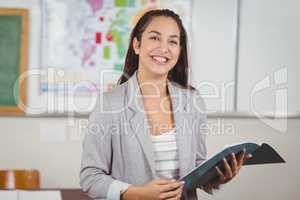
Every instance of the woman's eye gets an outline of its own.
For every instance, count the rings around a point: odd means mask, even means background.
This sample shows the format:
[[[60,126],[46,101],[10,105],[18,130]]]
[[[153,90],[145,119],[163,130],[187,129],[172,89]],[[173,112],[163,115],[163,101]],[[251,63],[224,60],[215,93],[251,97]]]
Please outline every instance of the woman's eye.
[[[170,41],[171,43],[177,45],[179,43],[176,41]]]
[[[152,40],[158,40],[159,38],[155,36],[149,38]]]

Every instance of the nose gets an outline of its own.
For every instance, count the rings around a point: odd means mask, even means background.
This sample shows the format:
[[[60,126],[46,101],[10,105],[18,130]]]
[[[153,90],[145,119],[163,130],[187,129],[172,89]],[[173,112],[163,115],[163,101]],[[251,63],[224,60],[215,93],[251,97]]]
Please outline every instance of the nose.
[[[168,51],[168,45],[167,41],[161,41],[160,44],[160,51],[163,53],[167,53]]]

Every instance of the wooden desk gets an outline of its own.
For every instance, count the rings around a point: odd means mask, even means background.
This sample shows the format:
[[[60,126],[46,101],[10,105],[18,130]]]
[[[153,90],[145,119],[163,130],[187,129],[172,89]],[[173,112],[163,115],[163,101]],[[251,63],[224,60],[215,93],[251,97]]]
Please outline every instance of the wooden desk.
[[[89,197],[80,189],[42,189],[38,190],[26,190],[29,191],[60,191],[60,192],[62,199],[63,200],[94,200]],[[0,190],[1,191],[17,191],[15,190]]]
[[[81,189],[59,189],[61,192],[62,200],[94,200],[92,199],[85,194]]]

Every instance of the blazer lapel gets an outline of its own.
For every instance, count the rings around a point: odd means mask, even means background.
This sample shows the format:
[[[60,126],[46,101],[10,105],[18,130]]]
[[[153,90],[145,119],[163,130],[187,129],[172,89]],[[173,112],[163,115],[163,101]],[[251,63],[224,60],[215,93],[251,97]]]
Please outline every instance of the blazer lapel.
[[[146,158],[149,164],[151,171],[152,178],[157,178],[155,172],[155,164],[152,143],[148,126],[147,118],[141,97],[140,89],[138,84],[136,72],[128,81],[127,104],[131,111],[131,115],[129,120],[132,128],[140,143]],[[189,163],[189,159],[192,146],[191,133],[187,133],[187,126],[189,122],[189,117],[186,111],[187,98],[185,94],[171,82],[167,81],[168,90],[171,97],[173,112],[174,115],[177,145],[179,156],[179,165],[180,177],[184,175],[190,168]]]
[[[136,71],[133,76],[128,80],[128,85],[127,102],[131,111],[131,115],[129,118],[130,124],[132,129],[137,137],[138,140],[141,146],[149,165],[151,172],[152,179],[156,178],[155,171],[154,152],[153,154],[152,142],[149,134],[150,134],[148,126],[147,117],[145,112],[144,109],[143,103],[141,98],[141,94],[136,75]]]
[[[190,169],[191,168],[190,163],[190,153],[192,153],[192,132],[191,134],[190,129],[191,115],[186,112],[187,98],[186,93],[185,93],[171,82],[169,80],[168,82],[168,87],[169,91],[172,101],[173,113],[175,122],[176,134],[177,145],[179,157],[179,172],[180,177],[181,177],[187,173]]]

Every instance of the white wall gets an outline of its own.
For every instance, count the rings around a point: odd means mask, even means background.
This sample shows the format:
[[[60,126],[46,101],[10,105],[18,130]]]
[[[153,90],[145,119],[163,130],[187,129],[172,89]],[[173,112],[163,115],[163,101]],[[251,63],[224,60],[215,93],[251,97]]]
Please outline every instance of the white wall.
[[[208,147],[208,154],[210,155],[217,151],[226,144],[233,143],[245,140],[250,140],[258,142],[268,142],[276,148],[287,162],[284,164],[275,164],[259,166],[244,167],[236,178],[225,186],[213,196],[209,196],[202,192],[198,195],[206,197],[202,199],[242,199],[246,200],[259,199],[269,199],[276,200],[289,199],[293,200],[300,196],[300,192],[298,189],[300,182],[300,175],[298,171],[300,167],[299,146],[300,136],[299,132],[300,128],[300,119],[290,119],[288,122],[288,128],[287,132],[283,133],[278,132],[260,121],[261,120],[246,118],[239,119],[229,118],[215,118],[209,120],[209,126],[212,127],[207,141]],[[0,169],[7,168],[33,168],[38,169],[41,173],[41,186],[44,188],[75,188],[79,187],[78,178],[80,163],[81,146],[82,140],[85,130],[80,128],[85,126],[86,119],[76,119],[74,126],[69,126],[66,118],[19,118],[1,117],[0,120]],[[57,127],[65,127],[65,140],[57,142],[42,142],[40,131],[45,123]],[[52,132],[52,134],[57,136],[56,132]],[[59,128],[55,130],[60,132]]]
[[[38,169],[41,174],[41,186],[44,188],[70,188],[79,187],[78,180],[78,171],[80,167],[80,163],[81,145],[82,141],[80,136],[78,123],[73,126],[69,126],[67,120],[62,118],[25,118],[1,117],[0,120],[0,169]],[[48,131],[48,141],[40,132]],[[54,130],[46,130],[50,127],[48,125],[53,126]],[[57,132],[61,132],[61,135],[57,135]],[[65,136],[65,139],[61,139],[61,136]]]

